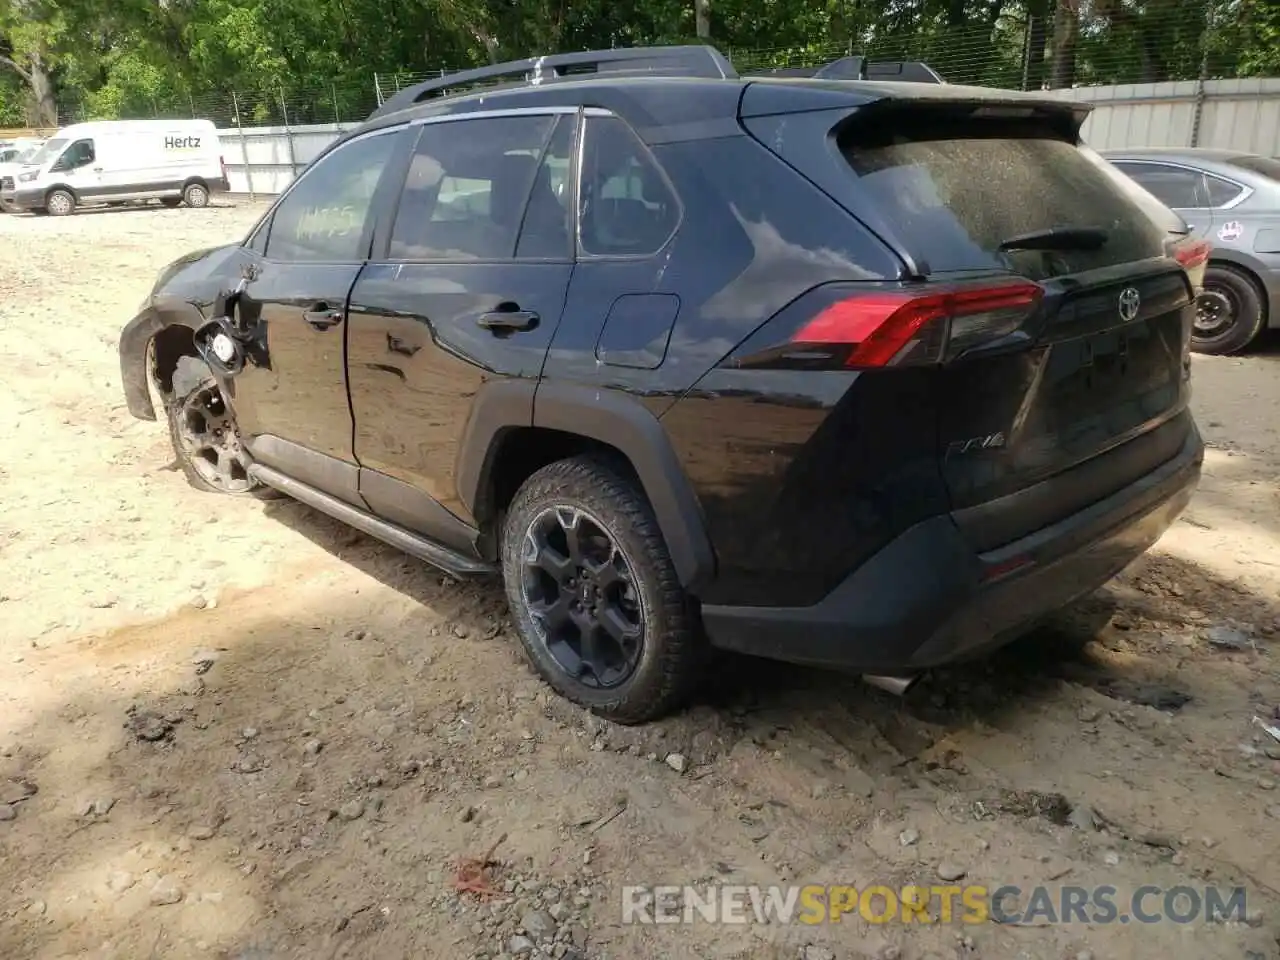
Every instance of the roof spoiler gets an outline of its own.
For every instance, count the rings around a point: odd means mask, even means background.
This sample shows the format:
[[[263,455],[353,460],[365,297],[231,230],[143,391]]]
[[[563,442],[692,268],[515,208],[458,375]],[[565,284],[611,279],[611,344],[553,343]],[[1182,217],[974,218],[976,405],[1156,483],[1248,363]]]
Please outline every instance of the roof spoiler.
[[[933,68],[921,61],[872,61],[862,56],[847,56],[818,67],[780,68],[766,72],[767,76],[839,80],[890,80],[939,84],[946,82]]]
[[[400,91],[383,103],[371,114],[370,119],[393,113],[461,88],[488,82],[522,82],[534,85],[564,79],[577,79],[596,74],[700,77],[718,79],[733,78],[738,75],[727,59],[715,48],[705,45],[674,45],[615,49],[549,55],[523,59],[455,73],[416,84]]]

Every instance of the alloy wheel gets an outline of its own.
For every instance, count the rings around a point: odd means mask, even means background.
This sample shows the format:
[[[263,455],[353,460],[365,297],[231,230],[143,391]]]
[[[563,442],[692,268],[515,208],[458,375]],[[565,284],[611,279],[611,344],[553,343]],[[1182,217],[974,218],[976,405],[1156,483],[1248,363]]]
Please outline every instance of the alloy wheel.
[[[65,215],[71,211],[71,204],[66,194],[60,192],[56,192],[48,198],[47,204],[49,212],[54,215]]]
[[[248,460],[241,443],[238,429],[220,389],[214,384],[208,384],[192,392],[183,402],[178,419],[178,433],[191,464],[204,481],[220,491],[233,494],[246,492],[255,485],[248,473]]]
[[[526,529],[522,558],[522,594],[540,642],[560,670],[586,686],[601,690],[619,686],[634,673],[643,653],[645,630],[644,615],[631,564],[602,524],[582,509],[558,504],[539,513]]]

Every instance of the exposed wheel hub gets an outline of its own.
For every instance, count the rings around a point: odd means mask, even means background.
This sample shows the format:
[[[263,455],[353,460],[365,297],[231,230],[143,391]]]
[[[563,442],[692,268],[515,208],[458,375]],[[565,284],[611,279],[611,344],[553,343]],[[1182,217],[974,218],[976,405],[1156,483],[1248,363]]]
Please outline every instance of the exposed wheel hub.
[[[1210,338],[1219,336],[1228,330],[1235,322],[1238,315],[1238,308],[1234,299],[1228,291],[1215,287],[1206,287],[1197,300],[1197,314],[1194,326],[1196,335],[1203,338]]]
[[[546,651],[561,670],[583,684],[595,688],[611,688],[623,683],[635,670],[643,650],[644,632],[643,614],[631,566],[611,536],[598,521],[575,507],[557,506],[545,510],[533,519],[526,531],[522,561],[522,587],[524,599]]]

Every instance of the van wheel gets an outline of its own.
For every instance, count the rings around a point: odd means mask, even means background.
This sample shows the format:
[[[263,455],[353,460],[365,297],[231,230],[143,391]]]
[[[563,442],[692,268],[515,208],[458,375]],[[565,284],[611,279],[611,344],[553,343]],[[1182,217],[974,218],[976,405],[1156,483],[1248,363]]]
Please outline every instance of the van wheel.
[[[76,208],[76,200],[72,192],[62,189],[54,189],[47,195],[45,208],[51,216],[67,216],[73,214]]]
[[[203,184],[195,183],[191,183],[185,187],[182,198],[186,205],[192,208],[203,208],[209,205],[209,193],[207,189]]]

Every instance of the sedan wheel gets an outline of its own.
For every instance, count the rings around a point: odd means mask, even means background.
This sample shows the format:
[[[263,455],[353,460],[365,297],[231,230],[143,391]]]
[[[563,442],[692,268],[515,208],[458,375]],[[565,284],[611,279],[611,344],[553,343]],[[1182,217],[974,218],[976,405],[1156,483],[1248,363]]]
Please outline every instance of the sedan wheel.
[[[1206,272],[1203,289],[1197,300],[1197,311],[1192,333],[1192,348],[1198,352],[1208,354],[1232,354],[1244,349],[1257,336],[1264,324],[1264,311],[1262,298],[1257,287],[1251,278],[1233,267],[1220,263],[1213,263]]]

